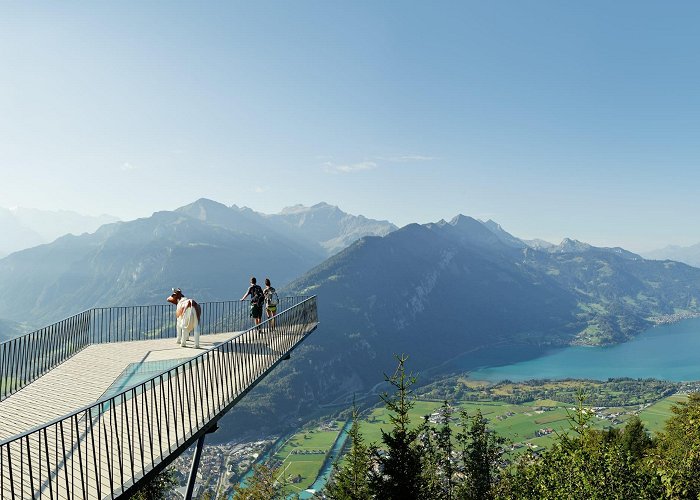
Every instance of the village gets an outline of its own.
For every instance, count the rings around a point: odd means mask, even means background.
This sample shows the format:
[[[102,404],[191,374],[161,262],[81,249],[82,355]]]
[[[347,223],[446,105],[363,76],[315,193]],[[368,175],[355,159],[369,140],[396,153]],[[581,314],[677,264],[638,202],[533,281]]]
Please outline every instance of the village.
[[[251,468],[254,462],[274,444],[276,437],[269,437],[260,440],[207,445],[203,450],[197,477],[197,484],[194,492],[196,497],[201,495],[208,489],[217,499],[219,495],[228,495],[234,487]],[[179,498],[183,498],[192,460],[193,450],[189,449],[174,461],[171,467],[173,468],[180,486],[176,490]]]

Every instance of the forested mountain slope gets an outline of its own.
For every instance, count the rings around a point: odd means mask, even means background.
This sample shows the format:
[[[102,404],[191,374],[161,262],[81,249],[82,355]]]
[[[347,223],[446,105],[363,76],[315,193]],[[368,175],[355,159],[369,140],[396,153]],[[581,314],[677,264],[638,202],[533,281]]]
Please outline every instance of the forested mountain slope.
[[[649,318],[681,311],[700,313],[700,270],[678,263],[649,261],[619,248],[597,248],[570,239],[550,248],[533,249],[496,227],[460,215],[449,222],[407,226],[384,237],[366,237],[290,284],[288,288],[293,293],[318,294],[321,323],[318,331],[237,412],[239,419],[258,418],[263,414],[293,417],[309,411],[315,406],[369,390],[384,371],[391,369],[393,353],[409,353],[414,369],[424,370],[452,364],[464,369],[489,364],[505,364],[534,356],[553,346],[575,343],[602,344],[622,341],[654,324]]]

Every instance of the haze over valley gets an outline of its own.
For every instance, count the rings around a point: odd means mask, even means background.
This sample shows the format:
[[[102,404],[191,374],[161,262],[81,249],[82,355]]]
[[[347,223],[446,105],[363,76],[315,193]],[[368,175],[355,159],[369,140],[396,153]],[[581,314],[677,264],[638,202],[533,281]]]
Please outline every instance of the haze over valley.
[[[76,235],[93,232],[102,225],[119,220],[118,218],[110,215],[90,216],[83,215],[76,212],[63,210],[53,211],[19,207],[10,209],[0,207],[0,234],[4,235],[0,241],[0,258],[19,250],[50,242],[61,236],[71,233]]]
[[[644,253],[645,257],[650,259],[665,260],[672,260],[685,263],[695,267],[700,267],[700,243],[685,247],[674,245],[670,245],[660,249],[649,251]]]

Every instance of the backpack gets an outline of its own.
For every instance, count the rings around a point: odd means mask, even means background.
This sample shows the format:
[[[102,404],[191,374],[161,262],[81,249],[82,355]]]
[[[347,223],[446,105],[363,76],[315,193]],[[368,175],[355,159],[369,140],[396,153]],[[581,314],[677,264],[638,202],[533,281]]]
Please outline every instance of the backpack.
[[[251,304],[256,305],[262,305],[264,301],[264,296],[262,288],[258,285],[255,285],[252,291]]]
[[[267,305],[270,306],[277,306],[279,302],[279,298],[274,288],[270,288],[267,295]]]

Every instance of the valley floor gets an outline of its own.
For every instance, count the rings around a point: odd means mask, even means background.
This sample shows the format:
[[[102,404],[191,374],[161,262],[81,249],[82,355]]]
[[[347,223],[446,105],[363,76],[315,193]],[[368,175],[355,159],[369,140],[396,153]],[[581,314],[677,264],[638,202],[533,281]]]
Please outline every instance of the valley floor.
[[[288,494],[303,494],[317,479],[334,445],[342,434],[344,419],[329,417],[318,423],[306,426],[291,435],[277,440],[273,447],[274,438],[250,442],[207,446],[201,479],[202,489],[208,488],[220,494],[230,493],[231,486],[239,481],[249,467],[256,461],[275,467],[288,483]],[[508,440],[512,454],[518,454],[527,449],[540,450],[551,446],[557,434],[569,432],[569,415],[574,409],[574,404],[553,399],[541,399],[520,403],[485,398],[477,401],[459,400],[454,404],[455,410],[466,410],[471,416],[479,409],[495,432]],[[688,398],[684,393],[664,395],[667,388],[662,381],[658,387],[649,381],[644,394],[629,394],[625,397],[606,383],[586,381],[552,381],[542,385],[553,394],[568,394],[575,387],[588,387],[592,384],[598,384],[629,404],[591,407],[595,415],[590,424],[595,428],[622,427],[630,417],[637,414],[651,434],[660,431],[668,418],[672,415],[671,406]],[[381,429],[388,430],[390,426],[388,411],[382,407],[365,410],[360,426],[367,443],[381,443]],[[435,398],[419,398],[411,412],[411,422],[417,426],[425,416],[434,419],[443,400]],[[490,388],[497,398],[509,397],[514,392],[525,391],[528,387],[518,384],[500,384]],[[189,463],[188,456],[178,460],[178,470],[184,475]],[[455,412],[453,424],[456,430],[459,413]],[[655,398],[650,388],[655,386],[657,390]]]

